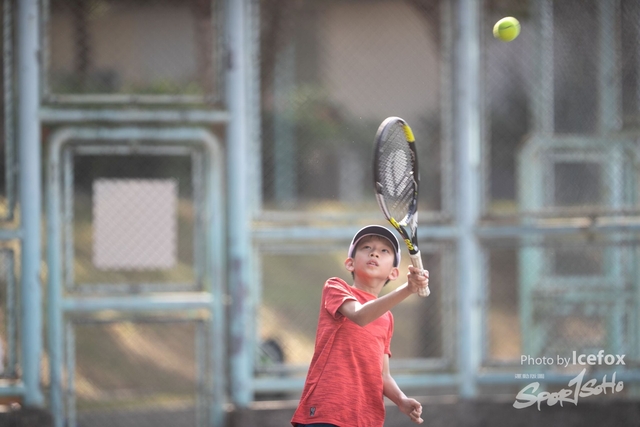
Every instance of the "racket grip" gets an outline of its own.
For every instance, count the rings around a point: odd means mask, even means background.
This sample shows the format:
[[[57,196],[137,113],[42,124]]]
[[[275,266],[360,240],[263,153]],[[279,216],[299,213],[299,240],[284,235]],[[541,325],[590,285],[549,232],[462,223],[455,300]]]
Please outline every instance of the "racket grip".
[[[424,271],[420,250],[415,254],[409,254],[410,259],[413,266],[420,269],[420,270]],[[430,290],[428,286],[425,288],[420,290],[418,293],[421,297],[426,297],[430,295]]]

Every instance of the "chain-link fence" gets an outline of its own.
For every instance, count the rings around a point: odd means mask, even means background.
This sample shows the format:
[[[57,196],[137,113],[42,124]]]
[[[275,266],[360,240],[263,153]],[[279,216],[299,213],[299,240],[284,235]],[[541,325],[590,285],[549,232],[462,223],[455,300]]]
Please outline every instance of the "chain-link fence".
[[[0,377],[7,379],[14,379],[18,378],[19,367],[18,352],[19,335],[18,331],[19,305],[19,290],[16,280],[16,271],[15,258],[13,250],[3,249],[0,252],[0,302],[1,306],[0,315]]]
[[[123,426],[187,426],[202,425],[202,421],[196,418],[207,418],[202,412],[203,403],[198,401],[198,394],[203,387],[202,369],[197,365],[202,363],[196,351],[197,345],[203,345],[204,325],[200,323],[158,318],[138,321],[123,320],[115,323],[106,323],[90,319],[78,320],[70,333],[75,347],[74,391],[76,398],[69,417],[77,418],[78,425],[109,426],[115,424]]]
[[[194,188],[194,169],[198,168],[198,153],[190,153],[186,149],[182,155],[165,155],[180,150],[174,147],[163,156],[161,152],[145,155],[112,155],[106,150],[104,155],[73,155],[73,187],[68,189],[67,199],[73,204],[73,227],[74,253],[69,255],[75,259],[73,276],[68,279],[68,285],[85,292],[99,292],[102,287],[112,292],[119,287],[125,292],[202,290],[202,279],[194,264],[194,254],[197,249],[198,238],[193,235],[196,225],[196,209],[202,206],[193,199],[202,189]]]
[[[15,10],[13,3],[8,1],[2,4],[2,17],[0,37],[2,41],[2,78],[3,84],[0,88],[2,95],[0,130],[2,136],[0,142],[0,218],[5,221],[13,221],[15,212],[16,192],[17,157],[16,136],[15,89],[13,84],[15,80],[15,54],[14,50],[15,34],[14,22]],[[6,224],[10,226],[14,224]]]
[[[637,263],[637,236],[634,227],[619,235],[614,228],[598,227],[607,222],[623,227],[638,213],[637,129],[638,53],[636,41],[640,30],[637,1],[534,1],[517,2],[488,2],[483,22],[486,29],[502,16],[513,15],[520,19],[523,33],[512,43],[495,42],[487,31],[483,45],[483,87],[486,113],[485,152],[485,207],[488,218],[514,215],[519,223],[554,231],[537,235],[525,234],[512,240],[496,241],[485,247],[487,290],[484,361],[489,366],[511,366],[517,376],[523,373],[578,372],[586,366],[573,357],[599,353],[626,356],[626,369],[637,365],[637,275],[633,266]],[[572,358],[564,365],[558,362],[558,357]],[[602,362],[597,368],[612,368]],[[537,363],[546,357],[550,363]]]
[[[8,385],[21,379],[21,357],[20,346],[22,338],[20,331],[20,309],[21,291],[19,284],[20,255],[21,250],[16,229],[18,225],[16,219],[17,211],[16,207],[17,177],[17,145],[16,138],[15,69],[16,65],[15,48],[16,33],[15,26],[15,5],[8,1],[1,4],[2,14],[0,36],[2,51],[2,84],[0,90],[2,101],[0,105],[0,234],[4,235],[0,239],[0,376]]]
[[[283,361],[299,369],[299,374],[305,374],[314,349],[314,342],[322,285],[327,278],[327,270],[348,282],[352,280],[343,264],[347,251],[335,244],[318,244],[313,241],[306,244],[275,248],[264,254],[261,260],[264,287],[258,320],[261,342],[279,346],[284,360],[272,360],[268,352],[259,359],[260,374],[268,373],[275,362]],[[445,245],[423,245],[422,249],[425,265],[429,265],[433,292],[438,291],[441,297],[429,299],[413,299],[394,311],[395,323],[393,362],[400,369],[408,359],[431,359],[432,366],[450,367],[455,345],[455,335],[443,335],[444,325],[451,327],[454,323],[455,312],[452,306],[455,299],[455,287],[449,286],[443,272],[450,271],[453,260],[452,247]],[[401,284],[402,279],[387,284],[383,294]],[[400,267],[406,271],[407,265],[406,259]]]
[[[213,227],[220,240],[220,229],[209,215],[220,210],[209,195],[219,193],[220,160],[215,138],[206,132],[189,129],[91,129],[83,128],[53,133],[50,141],[48,185],[50,223],[59,220],[58,228],[48,236],[57,254],[48,258],[51,266],[49,281],[49,329],[52,408],[56,418],[64,417],[70,425],[108,425],[117,417],[119,425],[207,425],[214,422],[212,406],[221,402],[219,390],[224,382],[220,377],[224,360],[213,361],[212,355],[219,347],[224,324],[213,320],[221,309],[221,277],[209,258],[220,259],[219,247],[208,238]]]
[[[637,48],[639,12],[637,2],[542,1],[502,2],[488,2],[484,22],[485,29],[506,13],[521,18],[522,32],[516,41],[509,43],[498,43],[485,31],[483,88],[486,108],[486,176],[487,210],[494,214],[520,212],[547,212],[552,216],[562,211],[571,211],[575,214],[588,214],[597,211],[637,211],[632,165],[636,156],[635,139],[638,85]]]
[[[636,131],[638,80],[638,5],[632,1],[593,2],[524,1],[483,1],[480,30],[480,105],[482,151],[482,208],[484,225],[513,227],[511,237],[483,242],[482,304],[483,332],[482,365],[519,374],[520,356],[593,351],[599,346],[612,353],[635,354],[634,304],[614,303],[638,294],[633,273],[620,273],[635,261],[635,251],[605,230],[583,236],[580,226],[602,215],[633,215],[637,210],[637,136]],[[424,227],[454,224],[456,167],[452,141],[455,134],[454,94],[456,19],[460,11],[447,1],[305,2],[261,2],[262,193],[264,201],[260,219],[278,220],[273,209],[290,219],[293,212],[303,212],[305,224],[323,218],[379,221],[370,183],[371,146],[377,125],[389,114],[404,117],[414,129],[420,155],[422,182],[420,209]],[[314,249],[265,247],[262,258],[261,340],[280,341],[284,363],[301,364],[311,356],[320,287],[328,275],[342,275],[343,253],[316,241]],[[441,337],[456,337],[455,292],[447,294],[467,260],[444,262],[447,250],[424,261],[435,274],[433,299],[415,313],[409,308],[396,309],[399,320],[394,339],[396,365],[409,365],[412,358],[444,358],[446,363],[421,365],[454,370],[458,354],[448,350]],[[492,38],[493,24],[503,16],[516,16],[523,26],[520,36],[509,44]],[[554,227],[567,236],[545,237],[529,231]],[[617,309],[618,315],[603,315]]]
[[[46,2],[43,10],[46,24],[45,50],[46,56],[45,92],[48,100],[63,102],[153,102],[214,103],[220,101],[221,36],[219,32],[222,13],[217,1],[205,0],[180,1],[176,0],[140,1],[104,0],[51,0]]]
[[[445,220],[453,214],[453,156],[451,131],[451,32],[447,27],[452,12],[450,3],[428,1],[322,2],[260,1],[260,66],[262,204],[256,215],[257,219],[277,222],[285,218],[290,223],[308,224],[380,222],[382,218],[373,196],[371,167],[373,139],[380,122],[388,116],[399,116],[408,121],[416,136],[421,173],[420,214],[423,219]],[[259,249],[261,295],[259,308],[257,370],[260,377],[304,376],[312,355],[322,285],[329,276],[338,276],[351,281],[343,265],[350,236],[339,238],[327,236],[316,240],[265,242]],[[417,373],[429,368],[444,371],[455,369],[455,249],[446,242],[429,244],[425,239],[421,244],[424,261],[430,270],[434,298],[415,300],[393,311],[396,319],[392,364],[397,373]],[[403,282],[399,279],[386,286],[391,289]],[[278,389],[279,385],[272,381],[269,386]],[[279,352],[268,351],[275,346]]]
[[[611,235],[590,237],[578,236],[570,238],[547,237],[536,242],[517,241],[503,242],[485,248],[488,276],[486,307],[487,316],[485,359],[488,366],[505,367],[521,372],[532,369],[540,373],[552,371],[571,372],[581,369],[574,356],[596,354],[602,349],[607,354],[625,355],[625,367],[630,368],[637,366],[639,355],[637,305],[638,283],[636,264],[638,253],[637,238],[616,233]],[[552,363],[531,363],[531,359],[544,358],[552,359]],[[570,358],[571,362],[564,365],[557,364],[558,357]],[[525,363],[520,359],[526,355]]]
[[[322,2],[269,1],[261,4],[260,97],[262,104],[262,160],[264,209],[316,211],[329,204],[341,211],[362,212],[373,208],[371,195],[371,145],[378,126],[385,117],[395,115],[403,117],[412,127],[420,145],[419,155],[423,180],[428,183],[421,192],[421,209],[432,214],[451,208],[450,175],[446,173],[451,164],[451,148],[442,124],[449,113],[446,106],[450,103],[448,64],[442,42],[441,17],[446,16],[446,7],[436,2],[407,1],[393,2],[378,1],[369,3],[332,1]]]

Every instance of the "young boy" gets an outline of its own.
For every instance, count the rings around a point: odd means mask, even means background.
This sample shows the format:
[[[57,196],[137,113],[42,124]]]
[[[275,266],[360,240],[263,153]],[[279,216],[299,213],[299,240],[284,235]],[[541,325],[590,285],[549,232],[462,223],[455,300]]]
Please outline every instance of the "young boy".
[[[428,286],[428,271],[422,272],[409,266],[408,282],[378,299],[379,294],[385,284],[399,276],[400,248],[397,238],[391,231],[382,226],[370,225],[357,232],[351,243],[344,266],[353,276],[353,286],[349,285],[340,278],[331,278],[324,284],[316,336],[315,349],[299,405],[291,421],[294,427],[316,426],[321,427],[382,427],[385,419],[384,395],[390,399],[415,423],[422,424],[421,403],[404,395],[389,372],[390,344],[393,331],[393,316],[389,310],[421,288]]]

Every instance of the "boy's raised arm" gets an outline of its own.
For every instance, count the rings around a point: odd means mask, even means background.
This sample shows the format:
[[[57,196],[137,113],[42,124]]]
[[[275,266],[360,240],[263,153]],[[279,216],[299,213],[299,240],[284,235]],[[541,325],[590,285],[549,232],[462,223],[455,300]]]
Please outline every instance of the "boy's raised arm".
[[[426,276],[421,275],[419,270],[409,266],[408,282],[402,285],[385,295],[374,300],[368,301],[364,305],[354,300],[349,300],[343,303],[338,310],[343,315],[360,326],[365,326],[381,316],[413,293],[417,293],[420,288],[424,287],[428,280],[428,272]]]

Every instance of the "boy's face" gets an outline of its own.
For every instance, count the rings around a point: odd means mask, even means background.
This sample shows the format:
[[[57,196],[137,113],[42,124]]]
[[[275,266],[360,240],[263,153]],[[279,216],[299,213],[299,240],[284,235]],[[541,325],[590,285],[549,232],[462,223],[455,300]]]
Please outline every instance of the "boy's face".
[[[393,266],[395,259],[393,246],[387,239],[379,236],[372,235],[362,238],[358,243],[354,252],[353,258],[347,259],[346,266],[348,270],[353,272],[357,276],[362,276],[371,278],[388,279],[392,280],[396,278],[399,270]]]

